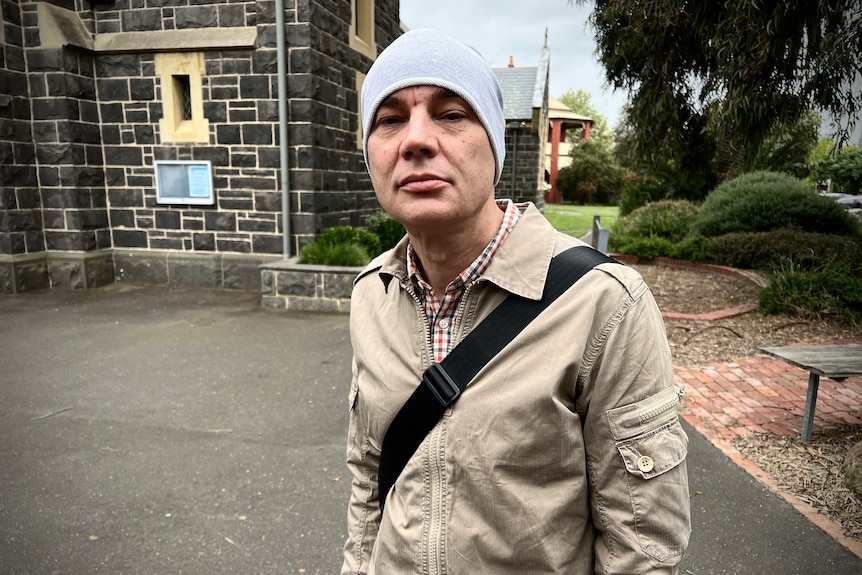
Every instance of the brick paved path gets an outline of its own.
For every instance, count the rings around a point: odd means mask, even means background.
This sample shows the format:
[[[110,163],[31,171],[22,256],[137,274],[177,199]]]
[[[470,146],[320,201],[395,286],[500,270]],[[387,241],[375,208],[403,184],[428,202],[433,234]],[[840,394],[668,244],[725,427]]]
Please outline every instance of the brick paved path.
[[[779,360],[760,354],[735,362],[703,366],[674,366],[676,382],[685,389],[686,395],[683,401],[684,418],[697,428],[705,427],[713,430],[727,441],[755,432],[798,437],[800,434],[808,384],[808,373]],[[862,378],[855,377],[839,382],[824,378],[820,381],[814,424],[814,435],[827,424],[862,424]]]

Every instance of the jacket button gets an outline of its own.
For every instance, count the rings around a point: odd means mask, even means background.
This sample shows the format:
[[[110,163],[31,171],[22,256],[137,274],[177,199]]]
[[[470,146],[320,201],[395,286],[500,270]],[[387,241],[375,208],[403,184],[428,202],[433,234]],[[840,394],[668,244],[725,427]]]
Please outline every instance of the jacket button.
[[[652,471],[654,468],[654,462],[652,458],[648,456],[641,456],[638,461],[638,466],[641,471],[645,473]]]

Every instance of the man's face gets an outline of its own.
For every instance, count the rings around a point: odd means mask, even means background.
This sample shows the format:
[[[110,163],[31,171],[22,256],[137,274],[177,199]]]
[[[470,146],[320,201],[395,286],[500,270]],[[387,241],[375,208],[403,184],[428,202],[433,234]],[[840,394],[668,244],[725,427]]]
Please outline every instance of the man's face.
[[[371,125],[367,146],[371,179],[380,205],[395,219],[401,222],[409,232],[436,231],[473,221],[486,203],[494,201],[495,159],[487,134],[472,108],[462,98],[447,90],[432,86],[413,86],[396,91],[381,104]]]

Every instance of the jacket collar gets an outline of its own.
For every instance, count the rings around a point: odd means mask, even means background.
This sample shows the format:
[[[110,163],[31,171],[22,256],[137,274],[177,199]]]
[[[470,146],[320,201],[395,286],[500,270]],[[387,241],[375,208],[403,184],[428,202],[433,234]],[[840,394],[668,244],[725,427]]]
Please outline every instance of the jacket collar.
[[[554,253],[556,242],[556,231],[532,203],[517,204],[523,214],[496,253],[480,281],[488,281],[506,291],[528,299],[537,300],[541,298],[551,259]],[[397,279],[402,286],[409,286],[406,262],[407,239],[406,235],[394,248],[370,264],[368,271],[377,268],[379,276],[387,289],[392,279]]]

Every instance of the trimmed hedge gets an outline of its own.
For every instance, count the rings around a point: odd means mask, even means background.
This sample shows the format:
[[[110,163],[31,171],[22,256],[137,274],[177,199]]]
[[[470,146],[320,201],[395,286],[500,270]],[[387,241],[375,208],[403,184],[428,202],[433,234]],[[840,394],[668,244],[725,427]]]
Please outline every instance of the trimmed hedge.
[[[835,261],[846,261],[852,266],[862,267],[862,239],[845,236],[803,232],[789,229],[781,229],[768,232],[752,233],[734,233],[711,239],[707,251],[709,259],[732,267],[772,272],[780,269],[783,262],[790,261],[799,269],[812,270],[824,267]]]
[[[753,172],[725,182],[708,195],[694,224],[693,230],[696,235],[715,237],[737,232],[766,232],[782,228],[793,228],[807,232],[854,236],[861,235],[859,221],[832,200],[818,195],[801,181],[787,174],[768,172]]]

